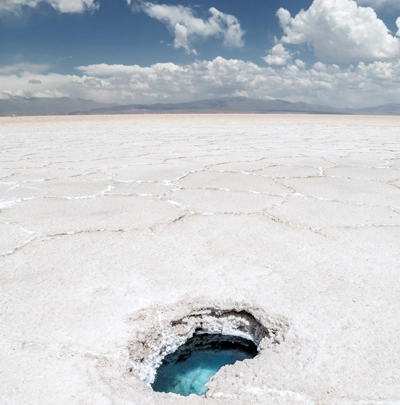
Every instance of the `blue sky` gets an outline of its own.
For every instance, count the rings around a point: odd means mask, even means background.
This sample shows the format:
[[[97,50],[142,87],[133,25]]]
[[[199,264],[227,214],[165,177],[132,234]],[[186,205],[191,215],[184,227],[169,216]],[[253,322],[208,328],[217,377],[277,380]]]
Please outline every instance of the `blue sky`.
[[[130,103],[177,102],[216,97],[241,95],[262,99],[274,98],[337,106],[366,106],[400,101],[400,17],[400,0],[209,0],[202,2],[187,0],[176,1],[102,0],[0,0],[0,98],[19,97],[77,97],[106,102]]]
[[[174,41],[166,25],[142,12],[135,12],[127,4],[126,0],[100,0],[98,10],[79,13],[61,13],[46,2],[38,3],[38,7],[26,7],[13,13],[3,13],[0,17],[1,42],[0,63],[4,65],[17,62],[48,63],[53,64],[55,72],[72,73],[75,66],[102,63],[132,64],[149,65],[160,62],[188,63],[196,59],[195,54],[188,55],[183,49],[176,51],[169,45]],[[287,8],[292,12],[297,12],[311,3],[307,0],[246,0],[220,0],[201,2],[183,0],[179,2],[169,0],[158,3],[173,6],[180,5],[192,8],[196,15],[205,20],[209,18],[209,8],[213,7],[226,14],[230,14],[237,17],[245,34],[244,39],[246,47],[225,46],[216,38],[194,40],[194,46],[197,51],[197,58],[211,59],[220,56],[227,58],[239,58],[259,63],[268,48],[273,44],[274,36],[281,36],[281,31],[276,12],[281,6]]]

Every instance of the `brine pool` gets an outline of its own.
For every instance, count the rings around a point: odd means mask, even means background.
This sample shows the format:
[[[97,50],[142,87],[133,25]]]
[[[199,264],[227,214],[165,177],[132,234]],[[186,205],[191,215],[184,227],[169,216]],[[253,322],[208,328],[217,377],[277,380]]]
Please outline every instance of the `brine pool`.
[[[188,396],[192,394],[203,395],[207,392],[207,384],[212,377],[225,365],[231,365],[238,361],[254,358],[258,353],[256,344],[252,341],[238,336],[215,334],[201,333],[196,334],[174,352],[166,356],[158,369],[154,383],[152,385],[153,390],[158,392],[173,393],[184,396]]]

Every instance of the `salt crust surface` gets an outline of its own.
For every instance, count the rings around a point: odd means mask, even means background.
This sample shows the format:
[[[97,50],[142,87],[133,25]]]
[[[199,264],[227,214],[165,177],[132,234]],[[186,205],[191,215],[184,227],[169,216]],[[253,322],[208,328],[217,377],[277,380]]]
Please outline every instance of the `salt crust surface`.
[[[142,116],[1,118],[0,221],[0,403],[5,404],[342,404],[387,405],[400,403],[400,162],[399,117],[356,117],[268,115]],[[130,350],[137,338],[164,325],[202,305],[210,307],[248,308],[266,319],[286,319],[288,327],[283,342],[265,347],[257,358],[224,368],[210,381],[207,397],[187,397],[153,392],[131,368]]]

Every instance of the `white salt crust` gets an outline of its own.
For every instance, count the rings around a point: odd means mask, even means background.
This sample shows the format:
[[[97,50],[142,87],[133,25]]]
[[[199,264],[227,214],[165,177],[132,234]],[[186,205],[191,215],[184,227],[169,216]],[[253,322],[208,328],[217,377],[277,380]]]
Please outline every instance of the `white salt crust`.
[[[199,405],[288,404],[391,405],[400,403],[400,276],[400,117],[273,115],[141,115],[143,116],[0,117],[0,403],[10,405],[94,404],[99,405]],[[151,381],[152,371],[163,355],[191,333],[201,318],[182,320],[203,309],[232,311],[223,322],[207,319],[207,329],[237,333],[244,319],[228,316],[246,310],[269,331],[282,331],[283,340],[274,342],[274,334],[261,340],[259,356],[221,369],[209,383],[206,398],[155,393],[145,381]]]

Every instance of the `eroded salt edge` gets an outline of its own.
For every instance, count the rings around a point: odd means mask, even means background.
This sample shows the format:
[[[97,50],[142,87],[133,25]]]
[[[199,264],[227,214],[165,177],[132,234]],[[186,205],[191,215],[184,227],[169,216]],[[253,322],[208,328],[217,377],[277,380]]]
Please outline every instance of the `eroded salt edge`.
[[[207,310],[197,311],[179,320],[169,322],[165,325],[162,321],[162,316],[158,311],[158,327],[149,330],[144,339],[131,346],[130,351],[130,368],[138,375],[141,380],[150,385],[154,382],[157,370],[166,356],[174,352],[196,333],[201,333],[220,334],[229,336],[238,336],[254,342],[257,346],[259,351],[265,347],[278,342],[283,331],[287,327],[287,323],[282,323],[280,331],[276,330],[276,326],[269,328],[268,325],[264,325],[254,317],[251,313],[244,310],[223,310],[205,309]]]

